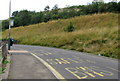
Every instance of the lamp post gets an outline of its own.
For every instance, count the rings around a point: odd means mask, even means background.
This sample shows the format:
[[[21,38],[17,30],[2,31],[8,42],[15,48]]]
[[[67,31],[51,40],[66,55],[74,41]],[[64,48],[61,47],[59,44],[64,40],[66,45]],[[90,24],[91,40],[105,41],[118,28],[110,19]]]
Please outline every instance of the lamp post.
[[[11,18],[11,0],[10,0],[9,5],[9,28],[8,32],[9,30],[8,37],[8,50],[10,50],[10,35],[11,23],[10,16]]]

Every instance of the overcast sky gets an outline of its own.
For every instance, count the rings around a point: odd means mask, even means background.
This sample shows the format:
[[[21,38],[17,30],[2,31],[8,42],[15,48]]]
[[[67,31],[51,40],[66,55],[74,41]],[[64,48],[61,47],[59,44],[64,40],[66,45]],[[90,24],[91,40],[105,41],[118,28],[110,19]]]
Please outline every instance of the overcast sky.
[[[88,3],[90,3],[94,0],[11,0],[12,3],[12,9],[11,7],[12,12],[17,11],[23,10],[26,9],[32,11],[37,11],[35,12],[43,11],[46,5],[49,5],[51,9],[55,4],[58,4],[58,7],[61,8],[66,7],[68,5],[72,6],[73,5],[84,5]],[[0,16],[0,20],[7,19],[9,16],[9,2],[10,0],[0,0],[0,13],[1,11]],[[103,0],[106,1],[111,1],[109,0]]]

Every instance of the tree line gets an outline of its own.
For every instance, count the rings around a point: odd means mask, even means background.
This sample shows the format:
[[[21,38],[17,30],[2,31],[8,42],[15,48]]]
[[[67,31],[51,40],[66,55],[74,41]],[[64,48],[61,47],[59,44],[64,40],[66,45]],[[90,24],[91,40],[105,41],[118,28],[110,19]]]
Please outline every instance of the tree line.
[[[98,13],[104,13],[108,12],[119,13],[120,9],[120,2],[116,2],[112,1],[114,2],[103,3],[105,2],[92,2],[91,4],[83,5],[75,6],[71,6],[60,9],[57,4],[50,10],[50,7],[48,6],[47,5],[44,9],[44,11],[37,12],[33,11],[24,10],[18,11],[14,11],[12,14],[13,17],[14,15],[14,27],[24,26],[28,25],[35,24],[43,22],[47,22],[51,20],[64,19],[66,19],[72,17],[78,16],[91,14]],[[5,20],[3,20],[2,24],[3,30],[8,29],[9,25],[8,27],[9,23],[9,19]]]

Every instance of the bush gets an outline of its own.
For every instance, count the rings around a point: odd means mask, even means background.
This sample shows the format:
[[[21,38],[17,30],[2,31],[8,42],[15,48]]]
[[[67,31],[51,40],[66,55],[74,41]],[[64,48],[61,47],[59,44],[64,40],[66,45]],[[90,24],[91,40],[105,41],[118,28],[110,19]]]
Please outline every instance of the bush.
[[[70,23],[65,29],[66,32],[70,32],[74,31],[75,28],[74,27],[72,23],[70,21]]]

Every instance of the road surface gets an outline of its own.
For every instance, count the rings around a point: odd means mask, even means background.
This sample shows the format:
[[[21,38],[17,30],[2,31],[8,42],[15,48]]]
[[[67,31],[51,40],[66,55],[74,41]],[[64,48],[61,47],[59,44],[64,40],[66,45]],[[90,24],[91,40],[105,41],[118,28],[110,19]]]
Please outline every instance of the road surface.
[[[119,75],[118,66],[118,61],[115,59],[111,59],[106,57],[98,56],[90,54],[84,53],[73,51],[60,49],[56,48],[44,47],[38,46],[22,45],[14,45],[12,48],[12,50],[24,50],[28,51],[32,55],[39,60],[48,67],[51,72],[59,79],[118,79],[118,73]]]

